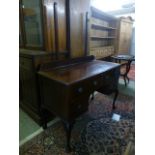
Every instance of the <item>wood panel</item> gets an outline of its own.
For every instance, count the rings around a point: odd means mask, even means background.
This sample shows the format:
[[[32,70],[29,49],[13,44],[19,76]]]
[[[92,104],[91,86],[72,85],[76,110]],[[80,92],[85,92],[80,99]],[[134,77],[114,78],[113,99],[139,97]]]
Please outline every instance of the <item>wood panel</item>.
[[[58,14],[58,43],[59,41],[58,51],[62,51],[66,50],[66,12],[65,8],[66,10],[65,4],[65,0],[58,0],[56,1],[58,4],[58,10],[57,8]]]
[[[130,46],[131,42],[132,28],[132,19],[130,18],[120,18],[118,22],[118,29],[119,27],[118,31],[117,46],[117,53],[120,54],[129,54]]]
[[[40,107],[40,99],[39,90],[38,81],[36,73],[39,67],[39,65],[45,63],[50,62],[55,59],[54,58],[51,53],[47,53],[43,51],[36,51],[20,49],[19,69],[20,79],[20,107],[22,107],[24,111],[28,113],[39,125],[42,125],[43,121],[41,114]],[[47,114],[49,117],[50,120],[51,118],[51,116],[49,114],[49,112],[47,112]]]
[[[36,84],[35,79],[35,75],[34,75],[32,71],[31,73],[31,69],[24,67],[20,67],[20,79],[21,77],[22,86],[24,89],[22,91],[22,95],[24,99],[24,104],[30,108],[32,110],[38,113],[39,113],[39,109],[38,111],[39,108],[37,103],[36,105],[37,101],[37,96],[35,94]]]
[[[113,17],[108,14],[101,11],[93,7],[91,7],[91,16],[90,23],[89,40],[89,51],[90,56],[91,54],[93,55],[98,59],[110,56],[110,55],[114,54],[115,50],[115,42],[117,34],[116,31],[117,30],[116,26],[117,22],[116,18]]]
[[[45,41],[46,51],[53,51],[55,50],[55,46],[54,33],[54,20],[53,16],[54,18],[53,13],[53,1],[47,2],[49,1],[45,1],[43,5],[44,20],[45,26],[44,25],[45,30],[44,28],[45,34]]]
[[[89,11],[90,0],[70,0],[70,24],[71,30],[70,28],[71,38],[71,57],[77,57],[84,56],[85,52],[85,45],[86,47],[85,40],[85,35],[86,30],[85,23],[86,12],[90,12]]]
[[[43,5],[44,7],[45,25],[45,33],[47,37],[46,40],[47,41],[46,46],[46,50],[50,52],[61,51],[66,51],[66,9],[65,0],[46,0]]]

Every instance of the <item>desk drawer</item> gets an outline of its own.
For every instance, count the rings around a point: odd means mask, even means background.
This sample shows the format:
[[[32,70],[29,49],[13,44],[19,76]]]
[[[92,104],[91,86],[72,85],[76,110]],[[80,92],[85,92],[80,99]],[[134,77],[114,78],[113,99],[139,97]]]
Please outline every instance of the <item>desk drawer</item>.
[[[97,90],[98,91],[104,94],[104,93],[107,94],[111,93],[115,90],[117,89],[118,85],[119,71],[119,67],[118,69],[114,69],[107,72],[103,74],[103,82],[102,87]]]
[[[84,96],[79,98],[78,98],[74,100],[71,104],[70,109],[70,117],[75,118],[79,116],[88,110],[88,104],[89,106],[88,99],[90,97],[86,96],[87,97]]]
[[[100,88],[101,86],[102,88],[103,82],[103,76],[101,75],[99,75],[94,77],[90,80],[90,84],[94,91]]]
[[[101,75],[97,75],[97,76],[92,77],[88,79],[73,85],[71,88],[71,94],[72,98],[76,98],[84,95],[89,94],[101,87],[103,83],[103,77]]]
[[[87,81],[83,81],[75,84],[71,87],[71,97],[72,99],[77,98],[86,94],[89,92],[91,92],[92,89],[90,85],[90,81],[88,79]]]

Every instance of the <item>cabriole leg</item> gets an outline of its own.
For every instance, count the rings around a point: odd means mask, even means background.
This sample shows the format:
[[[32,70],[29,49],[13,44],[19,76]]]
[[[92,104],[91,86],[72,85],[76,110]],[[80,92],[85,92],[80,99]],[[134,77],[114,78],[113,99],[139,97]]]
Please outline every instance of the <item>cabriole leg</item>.
[[[116,108],[115,103],[116,100],[118,95],[118,90],[116,90],[115,93],[113,101],[113,108],[112,106],[113,110]]]

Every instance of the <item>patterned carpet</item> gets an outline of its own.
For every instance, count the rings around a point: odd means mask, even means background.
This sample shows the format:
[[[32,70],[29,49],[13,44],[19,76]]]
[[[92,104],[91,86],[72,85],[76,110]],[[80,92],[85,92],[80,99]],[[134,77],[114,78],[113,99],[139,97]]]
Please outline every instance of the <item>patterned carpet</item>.
[[[126,149],[129,142],[132,142],[134,145],[134,117],[135,119],[134,110],[135,109],[134,102],[134,97],[121,94],[120,93],[116,102],[116,109],[112,112],[112,96],[106,96],[98,93],[93,101],[90,101],[90,104],[88,112],[79,117],[76,122],[73,129],[71,139],[71,146],[73,151],[69,154],[65,153],[65,148],[64,150],[65,142],[65,136],[64,129],[60,121],[56,123],[50,127],[45,131],[36,137],[20,148],[20,155],[123,155]],[[115,121],[111,119],[113,113],[121,115],[120,121]],[[134,155],[134,152],[131,153]]]

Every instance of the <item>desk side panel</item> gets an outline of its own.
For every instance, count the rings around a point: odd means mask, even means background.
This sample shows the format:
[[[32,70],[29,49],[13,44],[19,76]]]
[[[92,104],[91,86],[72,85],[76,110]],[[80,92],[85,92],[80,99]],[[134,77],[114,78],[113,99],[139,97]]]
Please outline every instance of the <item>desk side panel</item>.
[[[106,95],[110,94],[118,89],[118,81],[120,73],[120,68],[119,66],[117,67],[112,69],[104,73],[103,74],[103,83],[102,87],[97,90],[98,91],[104,94],[108,94]]]
[[[39,82],[41,97],[41,107],[49,111],[55,115],[56,115],[62,118],[67,118],[68,110],[68,88],[64,85],[55,81],[42,76],[43,75],[39,75]]]

